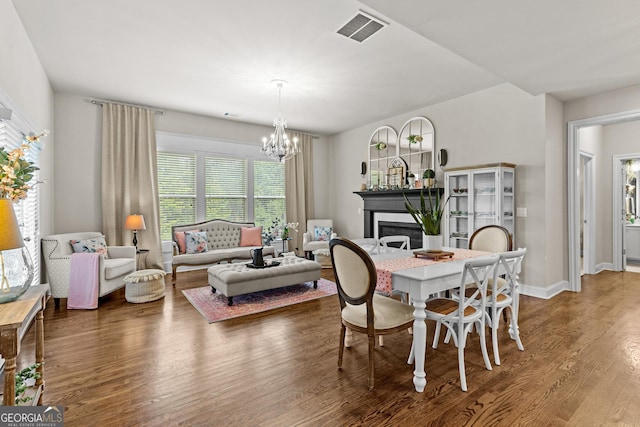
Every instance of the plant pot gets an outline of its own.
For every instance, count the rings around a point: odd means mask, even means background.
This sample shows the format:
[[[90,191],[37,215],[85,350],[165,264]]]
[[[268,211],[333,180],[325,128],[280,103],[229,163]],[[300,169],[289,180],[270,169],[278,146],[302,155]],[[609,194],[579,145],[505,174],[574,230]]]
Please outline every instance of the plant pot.
[[[423,234],[422,238],[423,242],[422,247],[423,245],[423,250],[437,251],[442,250],[442,235],[427,235]]]
[[[427,188],[431,188],[435,186],[435,179],[433,178],[425,178],[424,181],[424,187]]]

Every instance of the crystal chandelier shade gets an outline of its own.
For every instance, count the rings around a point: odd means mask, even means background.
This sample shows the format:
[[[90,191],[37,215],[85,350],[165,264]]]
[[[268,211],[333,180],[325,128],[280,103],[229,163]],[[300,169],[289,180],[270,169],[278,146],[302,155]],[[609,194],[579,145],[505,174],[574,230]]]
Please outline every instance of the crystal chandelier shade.
[[[286,133],[287,121],[282,117],[281,108],[281,90],[286,85],[286,81],[280,80],[273,80],[272,83],[274,83],[278,89],[278,94],[279,112],[277,117],[273,120],[274,131],[269,138],[265,137],[262,139],[263,145],[261,149],[261,153],[270,158],[282,162],[296,155],[300,150],[297,137],[290,139]]]

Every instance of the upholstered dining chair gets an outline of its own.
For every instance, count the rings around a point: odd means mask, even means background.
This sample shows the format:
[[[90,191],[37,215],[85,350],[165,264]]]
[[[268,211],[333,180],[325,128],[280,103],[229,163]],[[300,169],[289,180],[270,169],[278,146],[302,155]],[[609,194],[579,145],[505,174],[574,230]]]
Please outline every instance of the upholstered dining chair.
[[[497,253],[511,251],[513,248],[512,236],[506,228],[498,225],[489,225],[478,228],[471,236],[469,242],[469,249]]]
[[[391,236],[385,236],[380,238],[380,244],[385,251],[390,247],[398,249],[402,249],[409,250],[411,249],[410,244],[410,240],[409,236],[401,235],[395,235]]]
[[[467,260],[461,273],[460,286],[455,297],[448,298],[438,297],[426,301],[426,318],[437,321],[432,348],[437,349],[440,334],[441,326],[445,326],[448,330],[447,337],[453,336],[458,352],[459,373],[462,391],[467,391],[464,350],[466,346],[467,336],[474,325],[479,333],[480,343],[483,358],[487,370],[492,370],[486,346],[485,332],[486,306],[486,296],[489,283],[497,278],[497,268],[499,261],[499,257],[494,256]],[[472,290],[471,296],[467,297],[467,288]],[[413,363],[413,347],[409,361]]]
[[[368,382],[369,390],[374,389],[374,358],[375,336],[389,334],[405,330],[412,325],[414,319],[412,306],[391,298],[374,293],[377,281],[377,275],[374,263],[366,251],[351,241],[343,238],[335,238],[330,240],[330,250],[341,309],[341,323],[340,344],[338,358],[338,368],[341,369],[345,344],[346,329],[368,335]]]
[[[494,253],[500,253],[514,250],[512,236],[506,228],[498,225],[488,225],[479,228],[471,235],[469,242],[469,249]],[[506,312],[503,312],[504,321],[507,322]]]

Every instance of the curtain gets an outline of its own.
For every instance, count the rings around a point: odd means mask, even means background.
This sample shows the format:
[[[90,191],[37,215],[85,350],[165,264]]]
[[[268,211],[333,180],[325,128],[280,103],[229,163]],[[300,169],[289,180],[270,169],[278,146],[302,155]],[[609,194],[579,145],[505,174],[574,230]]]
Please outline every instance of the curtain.
[[[302,255],[302,235],[306,228],[307,219],[314,219],[314,213],[312,143],[313,138],[311,135],[295,132],[291,132],[290,138],[297,137],[301,148],[300,152],[292,158],[285,161],[285,183],[286,205],[286,214],[287,222],[299,222],[298,232],[291,233],[292,238],[290,250],[295,249],[298,255]]]
[[[131,214],[143,214],[146,229],[137,232],[138,249],[149,249],[146,259],[146,267],[162,269],[162,254],[159,221],[159,202],[157,178],[157,165],[154,112],[147,109],[127,105],[103,103],[102,153],[102,216],[103,232],[109,245],[132,245],[132,231],[124,228],[126,217]]]

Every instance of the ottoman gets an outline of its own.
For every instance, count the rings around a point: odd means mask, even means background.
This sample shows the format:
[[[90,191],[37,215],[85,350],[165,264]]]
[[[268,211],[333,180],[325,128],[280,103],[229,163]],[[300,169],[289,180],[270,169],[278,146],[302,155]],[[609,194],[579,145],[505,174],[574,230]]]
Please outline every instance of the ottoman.
[[[125,286],[125,299],[131,303],[142,303],[154,301],[164,297],[165,287],[164,276],[166,272],[156,269],[146,269],[133,272],[124,278]]]
[[[330,255],[330,250],[328,249],[318,249],[313,251],[313,254],[316,262],[318,262],[321,266],[321,268],[333,268]]]
[[[316,261],[290,256],[266,261],[270,263],[279,261],[279,265],[260,269],[247,267],[244,263],[223,264],[211,266],[208,270],[208,283],[212,288],[212,292],[220,291],[228,300],[228,305],[232,306],[234,296],[283,287],[313,281],[316,289],[317,282],[321,277],[321,266]]]

